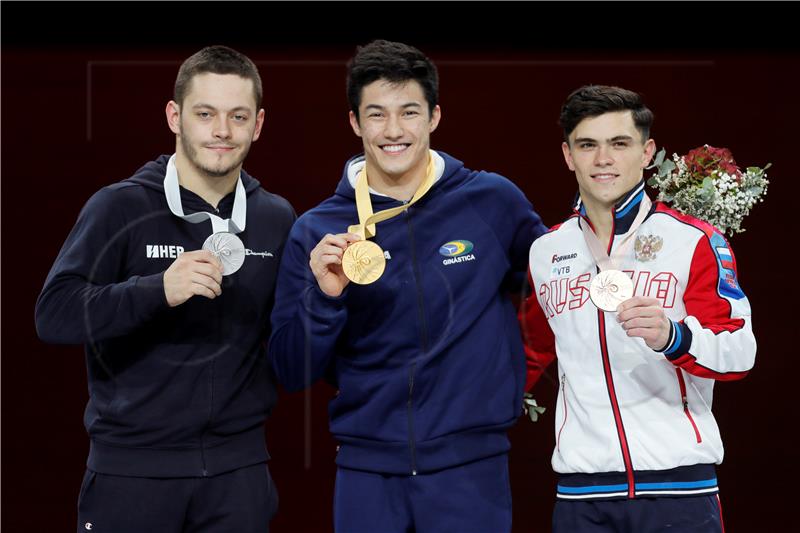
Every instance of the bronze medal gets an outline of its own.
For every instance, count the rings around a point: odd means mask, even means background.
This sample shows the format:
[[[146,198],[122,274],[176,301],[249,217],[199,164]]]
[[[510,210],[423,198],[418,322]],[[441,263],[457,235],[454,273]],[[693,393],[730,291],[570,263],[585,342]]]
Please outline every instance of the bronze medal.
[[[620,304],[633,296],[633,284],[629,276],[618,270],[603,270],[594,277],[590,286],[590,297],[595,306],[606,312],[615,312],[617,308]]]
[[[362,240],[352,244],[345,249],[342,260],[342,264],[343,270],[348,279],[357,284],[364,285],[371,284],[380,278],[384,271],[386,262],[383,251],[380,246],[373,242],[366,240]]]

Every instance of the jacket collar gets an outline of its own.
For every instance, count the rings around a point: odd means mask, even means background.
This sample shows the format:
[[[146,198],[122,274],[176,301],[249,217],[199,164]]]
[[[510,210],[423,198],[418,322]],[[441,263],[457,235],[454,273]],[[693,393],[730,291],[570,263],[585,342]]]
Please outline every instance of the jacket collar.
[[[639,206],[646,194],[645,189],[645,180],[643,179],[623,196],[614,206],[614,235],[625,234],[630,228],[639,210]],[[573,204],[573,211],[588,221],[587,217],[585,207],[578,193]]]

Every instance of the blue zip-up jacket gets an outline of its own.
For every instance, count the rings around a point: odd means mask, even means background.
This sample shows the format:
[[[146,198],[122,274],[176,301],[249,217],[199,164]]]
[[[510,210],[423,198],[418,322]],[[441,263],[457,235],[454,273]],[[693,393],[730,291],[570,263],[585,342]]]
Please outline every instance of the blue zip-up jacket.
[[[180,251],[198,250],[212,231],[211,221],[192,224],[170,213],[163,187],[168,155],[144,165],[133,177],[100,189],[85,205],[51,269],[36,305],[36,328],[41,339],[55,343],[85,344],[89,394],[84,421],[91,440],[87,467],[99,473],[149,477],[187,477],[210,476],[268,460],[263,425],[276,400],[274,383],[266,358],[266,341],[279,255],[295,216],[287,201],[260,188],[259,182],[241,171],[247,198],[246,230],[238,234],[249,252],[240,271],[223,278],[222,295],[212,300],[196,295],[174,309],[167,305],[162,276]],[[234,192],[220,200],[217,211],[193,192],[180,188],[183,212],[209,211],[227,219],[232,213]]]
[[[497,174],[467,170],[461,162],[441,152],[435,157],[440,176],[428,193],[405,212],[377,225],[376,241],[388,257],[383,277],[371,285],[348,284],[340,298],[327,297],[319,288],[309,266],[309,254],[326,233],[345,233],[348,225],[358,223],[351,167],[363,162],[363,156],[350,160],[334,195],[298,219],[289,236],[279,271],[269,353],[277,377],[290,391],[306,387],[326,375],[340,390],[329,406],[330,429],[340,443],[336,464],[349,468],[391,474],[411,474],[435,471],[506,452],[510,447],[506,433],[520,415],[525,375],[524,353],[514,308],[503,292],[524,279],[530,245],[546,229],[522,192],[509,180]],[[401,204],[394,199],[373,194],[371,198],[375,212]]]

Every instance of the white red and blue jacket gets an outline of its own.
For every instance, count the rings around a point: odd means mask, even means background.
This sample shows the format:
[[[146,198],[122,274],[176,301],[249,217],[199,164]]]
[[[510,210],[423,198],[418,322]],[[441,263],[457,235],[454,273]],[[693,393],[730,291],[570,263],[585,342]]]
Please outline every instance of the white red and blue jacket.
[[[642,339],[628,337],[617,320],[616,314],[599,311],[590,301],[589,286],[598,269],[582,235],[581,227],[589,223],[579,197],[573,215],[532,244],[529,263],[532,294],[521,310],[528,365],[526,389],[532,388],[548,364],[558,357],[559,390],[555,418],[556,445],[552,458],[553,469],[560,474],[557,497],[564,499],[602,499],[709,494],[717,492],[715,468],[723,459],[723,444],[711,409],[714,381],[742,379],[754,363],[756,344],[752,331],[750,304],[738,284],[735,258],[725,238],[713,226],[674,210],[657,201],[636,233],[637,246],[631,247],[619,268],[632,277],[635,295],[658,298],[672,324],[670,341],[660,354],[648,347]],[[628,231],[645,194],[643,180],[615,206],[613,235],[608,249],[611,253],[619,244],[619,236]]]

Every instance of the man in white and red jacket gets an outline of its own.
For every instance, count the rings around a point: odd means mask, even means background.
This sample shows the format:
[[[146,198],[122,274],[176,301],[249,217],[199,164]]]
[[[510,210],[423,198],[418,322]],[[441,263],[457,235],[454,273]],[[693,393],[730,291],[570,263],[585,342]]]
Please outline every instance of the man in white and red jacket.
[[[750,304],[738,284],[735,258],[725,238],[713,226],[646,198],[642,175],[656,148],[649,134],[653,116],[636,93],[616,87],[587,86],[574,91],[563,106],[560,121],[566,137],[562,147],[567,166],[576,174],[579,191],[572,216],[533,243],[530,252],[530,278],[532,293],[521,311],[528,363],[527,390],[532,388],[548,364],[558,357],[559,391],[555,419],[556,444],[551,463],[559,478],[553,521],[554,532],[628,531],[642,533],[673,527],[676,531],[723,531],[715,468],[723,459],[723,446],[711,408],[715,380],[740,380],[754,364],[756,344],[752,331]],[[612,259],[627,235],[632,239],[616,268],[631,277],[634,295],[611,312],[601,311],[590,299],[590,284],[600,269],[582,233],[591,229]]]

